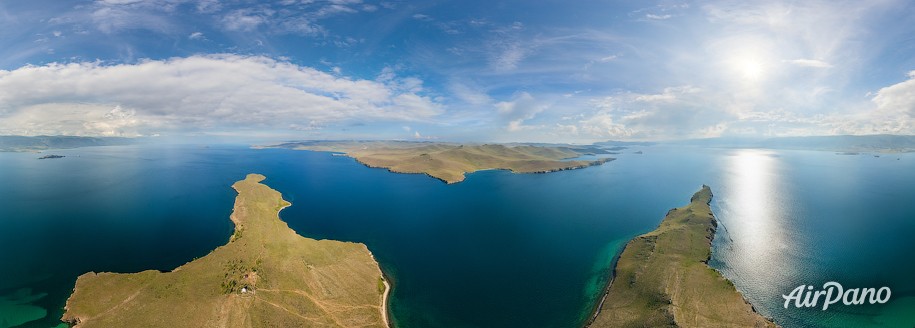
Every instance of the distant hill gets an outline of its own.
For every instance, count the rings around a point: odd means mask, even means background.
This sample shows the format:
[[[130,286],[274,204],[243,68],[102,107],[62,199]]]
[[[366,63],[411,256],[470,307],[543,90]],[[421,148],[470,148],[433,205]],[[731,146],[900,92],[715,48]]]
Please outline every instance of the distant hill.
[[[39,151],[49,149],[64,149],[95,146],[122,145],[133,143],[133,139],[128,138],[100,137],[60,136],[0,136],[0,151],[7,152]]]
[[[762,142],[762,146],[766,148],[772,148],[832,150],[857,151],[891,150],[902,151],[911,151],[915,150],[915,136],[909,135],[868,135],[860,136],[845,135],[841,136],[794,137],[786,137],[767,139]]]
[[[392,172],[425,174],[450,184],[463,181],[466,173],[489,169],[503,169],[518,173],[543,173],[582,168],[605,163],[613,158],[602,158],[594,160],[570,160],[585,154],[595,154],[595,147],[571,148],[574,146],[537,146],[526,144],[503,145],[499,144],[467,144],[393,141],[303,141],[301,142],[289,142],[272,146],[264,146],[255,148],[282,148],[343,153],[370,167],[385,168]]]
[[[670,142],[667,144],[730,148],[758,148],[837,151],[850,152],[910,152],[915,151],[915,136],[911,135],[839,135],[834,136],[785,137],[767,138],[719,138],[697,139]]]
[[[598,142],[593,143],[593,145],[598,146],[604,147],[635,146],[651,146],[657,144],[657,142],[630,141],[620,141],[608,140],[610,141]]]

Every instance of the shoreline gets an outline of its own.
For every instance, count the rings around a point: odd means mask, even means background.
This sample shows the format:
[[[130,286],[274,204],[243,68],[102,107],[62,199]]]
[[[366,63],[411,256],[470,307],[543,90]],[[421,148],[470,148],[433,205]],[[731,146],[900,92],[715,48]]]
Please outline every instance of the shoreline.
[[[392,327],[391,322],[389,319],[388,314],[389,309],[388,302],[390,294],[392,289],[391,285],[386,278],[382,274],[382,281],[385,287],[385,290],[382,297],[382,310],[381,308],[383,322],[384,322],[386,327]]]
[[[771,318],[762,315],[756,309],[733,284],[718,271],[708,265],[713,250],[712,243],[717,233],[718,221],[710,207],[713,194],[710,187],[703,185],[701,190],[692,195],[689,204],[669,210],[657,227],[651,231],[634,237],[623,247],[613,267],[613,275],[607,284],[606,291],[589,321],[584,327],[611,327],[630,324],[693,326],[711,326],[728,325],[778,327]],[[618,284],[618,277],[626,278],[630,284]]]
[[[389,307],[388,305],[390,294],[392,290],[392,285],[389,281],[388,277],[381,268],[380,262],[378,262],[373,253],[369,250],[370,255],[375,262],[378,263],[379,271],[381,271],[381,276],[382,282],[385,287],[385,289],[382,295],[382,300],[381,309],[382,317],[385,327],[393,328],[389,319]],[[365,249],[368,249],[367,245]]]
[[[600,300],[592,310],[588,320],[584,323],[583,328],[588,328],[597,318],[601,312],[602,307],[609,295],[610,289],[617,276],[616,268],[620,257],[628,245],[628,240],[613,257],[607,273],[612,276],[602,290],[602,295]],[[635,237],[629,239],[634,239]]]

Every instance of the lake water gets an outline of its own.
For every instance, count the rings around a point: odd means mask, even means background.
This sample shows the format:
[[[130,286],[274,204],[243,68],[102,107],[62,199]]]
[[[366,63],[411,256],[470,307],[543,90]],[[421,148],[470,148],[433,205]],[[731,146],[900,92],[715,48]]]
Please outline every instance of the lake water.
[[[451,186],[423,175],[408,175],[367,168],[346,157],[322,153],[276,149],[254,150],[238,146],[145,146],[93,147],[52,152],[67,158],[38,160],[36,154],[0,152],[0,328],[26,322],[23,327],[54,327],[77,275],[89,271],[133,272],[148,269],[170,270],[225,243],[233,229],[228,217],[236,194],[229,186],[250,172],[267,175],[266,183],[294,204],[280,214],[301,236],[365,242],[395,285],[390,309],[399,327],[576,327],[586,321],[606,282],[612,258],[631,237],[654,229],[669,208],[682,206],[703,183],[713,187],[713,208],[722,225],[714,243],[711,265],[723,271],[760,311],[784,326],[915,326],[915,263],[911,259],[915,246],[915,155],[847,156],[826,152],[644,147],[642,156],[627,150],[605,165],[579,170],[530,175],[491,170],[472,174],[463,182]],[[889,286],[893,296],[886,305],[832,306],[829,310],[784,308],[782,296],[801,284],[820,286],[826,281],[837,281],[847,288]]]

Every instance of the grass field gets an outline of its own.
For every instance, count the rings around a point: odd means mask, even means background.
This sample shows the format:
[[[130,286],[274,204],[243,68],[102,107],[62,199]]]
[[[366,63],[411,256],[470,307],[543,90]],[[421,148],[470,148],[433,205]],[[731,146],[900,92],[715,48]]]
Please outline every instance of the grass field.
[[[63,320],[85,328],[102,327],[386,327],[382,300],[385,290],[380,269],[365,245],[356,243],[308,239],[298,235],[279,219],[278,212],[290,204],[282,199],[280,193],[261,183],[265,176],[252,174],[232,186],[238,193],[231,218],[235,225],[235,232],[226,245],[219,247],[207,255],[181,266],[170,272],[146,271],[128,274],[112,273],[86,273],[78,278],[74,291],[67,303]]]
[[[688,206],[670,210],[657,229],[633,239],[627,244],[616,265],[615,275],[607,294],[591,327],[775,327],[773,323],[755,312],[733,285],[718,272],[707,265],[710,254],[710,245],[716,229],[716,222],[709,205],[713,193],[707,185],[694,194]]]

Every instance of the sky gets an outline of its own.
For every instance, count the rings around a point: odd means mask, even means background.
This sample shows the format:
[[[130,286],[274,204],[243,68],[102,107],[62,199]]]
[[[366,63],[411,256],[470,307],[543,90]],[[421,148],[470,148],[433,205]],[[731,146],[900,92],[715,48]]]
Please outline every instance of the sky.
[[[385,139],[496,142],[554,142],[587,143],[606,140],[663,140],[717,137],[758,137],[857,134],[915,134],[915,2],[904,0],[836,1],[507,1],[281,0],[275,1],[173,0],[0,1],[0,135],[56,135],[287,140],[314,139]]]

